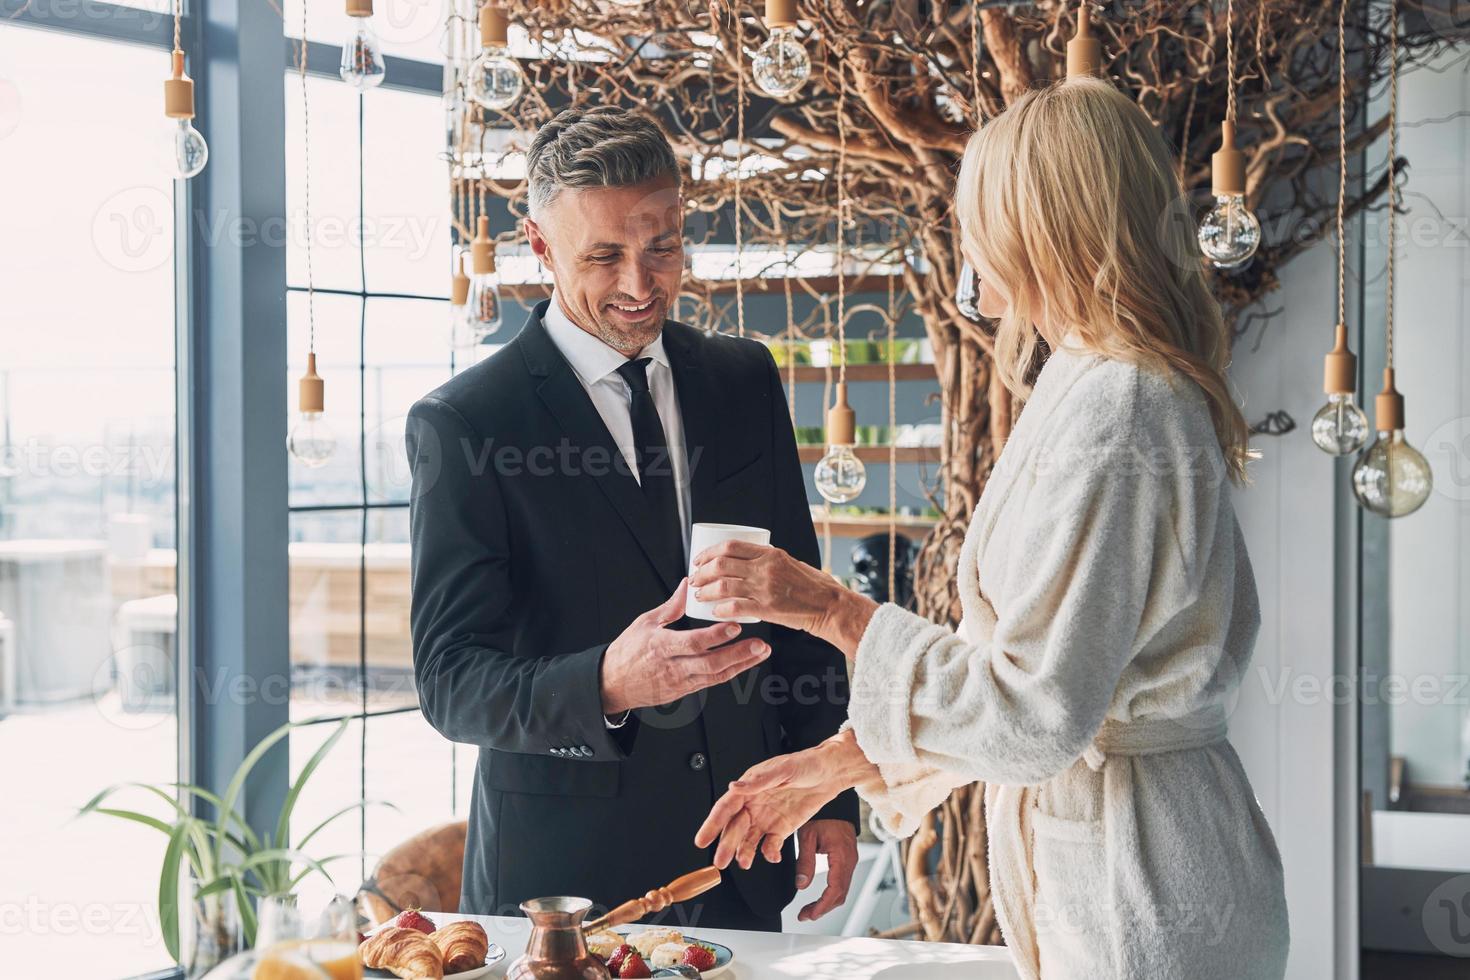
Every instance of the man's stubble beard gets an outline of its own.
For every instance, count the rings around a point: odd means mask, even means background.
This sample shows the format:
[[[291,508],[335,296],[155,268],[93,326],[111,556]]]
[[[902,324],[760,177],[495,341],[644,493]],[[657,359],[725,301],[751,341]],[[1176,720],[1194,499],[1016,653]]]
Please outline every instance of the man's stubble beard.
[[[600,316],[596,320],[597,336],[602,342],[624,354],[630,356],[637,353],[650,344],[660,335],[667,318],[668,309],[666,303],[659,307],[659,316],[650,319],[651,327],[632,331],[620,324]]]

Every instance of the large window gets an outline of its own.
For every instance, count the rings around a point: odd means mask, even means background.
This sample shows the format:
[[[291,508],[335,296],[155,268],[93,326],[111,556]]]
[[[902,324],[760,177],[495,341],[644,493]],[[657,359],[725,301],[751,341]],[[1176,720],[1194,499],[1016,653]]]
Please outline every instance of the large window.
[[[169,965],[156,920],[157,877],[165,840],[153,830],[101,816],[72,819],[95,791],[128,780],[167,783],[176,779],[175,638],[175,355],[173,189],[154,152],[163,127],[157,81],[167,72],[166,50],[0,22],[0,213],[0,267],[5,270],[0,336],[0,767],[6,788],[0,850],[0,940],[6,977],[87,977],[131,975]]]
[[[456,366],[448,341],[449,214],[443,114],[438,96],[383,88],[360,97],[333,77],[307,76],[308,110],[303,114],[301,79],[293,71],[286,83],[287,208],[294,229],[288,248],[289,381],[300,376],[313,335],[319,370],[326,383],[326,420],[337,438],[336,450],[326,465],[311,469],[293,460],[290,471],[290,626],[293,720],[352,718],[347,734],[315,777],[293,818],[300,828],[309,828],[354,799],[373,800],[363,815],[341,819],[312,846],[316,853],[352,855],[332,865],[336,889],[350,891],[384,852],[413,833],[463,814],[475,751],[448,743],[421,718],[413,683],[409,623],[408,472],[403,442],[404,418],[413,401],[450,377]],[[336,726],[325,721],[295,731],[290,744],[293,770],[303,764]],[[302,900],[312,906],[334,887],[319,879],[304,883]],[[310,224],[307,219],[305,120],[309,121]],[[308,296],[308,235],[313,296]]]

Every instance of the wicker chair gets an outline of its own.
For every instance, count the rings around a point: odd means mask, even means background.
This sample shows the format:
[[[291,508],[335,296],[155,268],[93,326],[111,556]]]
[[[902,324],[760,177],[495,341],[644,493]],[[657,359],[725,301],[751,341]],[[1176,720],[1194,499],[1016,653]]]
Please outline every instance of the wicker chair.
[[[358,889],[357,900],[359,912],[374,924],[385,921],[404,909],[412,907],[434,911],[458,912],[468,822],[458,821],[437,826],[421,832],[398,845],[382,857],[369,879]]]

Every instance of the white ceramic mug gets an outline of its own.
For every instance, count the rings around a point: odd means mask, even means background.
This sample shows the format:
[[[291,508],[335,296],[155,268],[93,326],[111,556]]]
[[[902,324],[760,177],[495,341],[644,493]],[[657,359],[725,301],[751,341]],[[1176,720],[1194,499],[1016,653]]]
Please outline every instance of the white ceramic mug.
[[[729,540],[736,540],[765,545],[770,544],[770,530],[761,528],[730,524],[708,523],[695,523],[692,527],[690,546],[691,561],[689,571],[691,578],[694,573],[693,559],[706,549]],[[713,622],[731,622],[750,624],[760,622],[759,617],[722,617],[714,615],[711,605],[697,600],[691,587],[686,600],[686,617]]]

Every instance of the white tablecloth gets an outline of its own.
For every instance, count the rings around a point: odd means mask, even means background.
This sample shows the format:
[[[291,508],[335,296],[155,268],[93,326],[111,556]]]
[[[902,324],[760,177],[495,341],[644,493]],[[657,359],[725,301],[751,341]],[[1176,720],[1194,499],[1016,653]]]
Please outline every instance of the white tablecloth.
[[[734,964],[720,980],[765,980],[769,978],[812,978],[819,980],[1015,980],[1017,976],[1005,948],[891,940],[764,933],[714,929],[690,929],[692,935],[725,945],[735,952]],[[506,949],[507,957],[490,976],[503,977],[507,966],[522,954],[530,930],[529,920],[517,917],[468,916],[429,912],[429,916],[438,924],[465,918],[480,922],[491,940]]]

